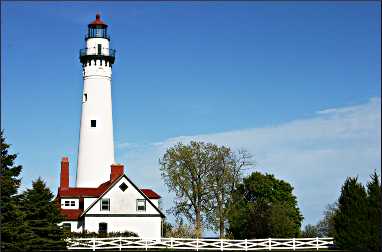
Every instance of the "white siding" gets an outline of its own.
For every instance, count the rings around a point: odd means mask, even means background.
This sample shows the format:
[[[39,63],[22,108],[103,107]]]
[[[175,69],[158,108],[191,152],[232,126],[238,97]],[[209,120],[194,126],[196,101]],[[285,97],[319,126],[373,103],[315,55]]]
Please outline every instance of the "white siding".
[[[119,231],[120,232],[129,231],[137,233],[139,237],[147,238],[160,239],[161,237],[161,217],[85,217],[85,224],[86,222],[85,228],[90,232],[98,232],[99,223],[104,222],[108,224],[108,232],[115,232]]]
[[[96,200],[98,199],[96,198],[84,198],[84,210],[85,210]]]

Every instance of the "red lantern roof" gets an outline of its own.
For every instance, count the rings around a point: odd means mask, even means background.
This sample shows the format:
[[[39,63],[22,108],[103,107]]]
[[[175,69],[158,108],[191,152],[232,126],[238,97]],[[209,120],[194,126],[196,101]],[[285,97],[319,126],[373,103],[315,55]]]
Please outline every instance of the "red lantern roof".
[[[101,17],[99,13],[96,14],[96,19],[87,26],[91,27],[100,26],[107,27],[107,23],[106,25],[101,19]]]

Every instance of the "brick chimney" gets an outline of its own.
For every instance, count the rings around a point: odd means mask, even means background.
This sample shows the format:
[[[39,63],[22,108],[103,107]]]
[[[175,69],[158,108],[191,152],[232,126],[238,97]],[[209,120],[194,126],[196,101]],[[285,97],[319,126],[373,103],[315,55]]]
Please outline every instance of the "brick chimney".
[[[61,161],[61,166],[60,183],[60,189],[63,190],[68,189],[69,187],[69,162],[68,157],[63,157]]]
[[[119,177],[124,174],[124,165],[120,164],[112,164],[111,167],[110,181],[113,181]]]

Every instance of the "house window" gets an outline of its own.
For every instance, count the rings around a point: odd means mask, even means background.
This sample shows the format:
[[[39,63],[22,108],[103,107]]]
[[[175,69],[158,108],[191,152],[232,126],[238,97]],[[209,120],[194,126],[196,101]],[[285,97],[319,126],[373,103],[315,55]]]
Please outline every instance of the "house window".
[[[69,223],[65,223],[64,222],[63,227],[64,232],[71,232],[71,224]]]
[[[96,127],[96,120],[91,120],[91,127]]]
[[[107,223],[101,222],[103,223],[99,223],[99,228],[98,233],[107,233]]]
[[[123,191],[125,191],[128,187],[124,182],[118,187]]]
[[[110,209],[110,199],[101,199],[101,211],[109,211]]]
[[[66,201],[64,202],[65,206],[70,206],[70,201]]]
[[[137,199],[137,211],[146,211],[146,200],[144,199]]]
[[[75,206],[75,201],[70,201],[71,205],[70,203],[71,206]]]

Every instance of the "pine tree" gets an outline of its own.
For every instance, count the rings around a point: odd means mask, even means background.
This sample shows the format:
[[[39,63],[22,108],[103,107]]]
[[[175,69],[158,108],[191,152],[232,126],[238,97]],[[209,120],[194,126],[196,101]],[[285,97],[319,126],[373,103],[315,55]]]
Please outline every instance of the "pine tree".
[[[369,229],[368,224],[368,217],[367,196],[366,191],[363,185],[357,181],[357,178],[352,178],[348,177],[341,189],[341,194],[338,201],[338,209],[335,216],[334,216],[335,232],[334,236],[336,244],[339,248],[348,249],[355,251],[367,251],[368,234]]]
[[[380,236],[381,238],[381,231],[380,227],[381,223],[381,185],[378,176],[375,171],[371,176],[371,180],[368,182],[367,187],[368,197],[367,195],[368,209],[368,216],[369,238],[368,245],[369,251],[381,251]]]
[[[22,219],[22,212],[18,208],[18,199],[16,196],[21,181],[19,177],[22,169],[22,165],[15,165],[16,154],[9,154],[8,151],[10,145],[5,142],[5,137],[2,130],[0,134],[1,144],[0,146],[1,156],[0,185],[1,185],[0,202],[1,215],[0,213],[1,226],[0,230],[1,234],[1,250],[18,250],[18,245],[20,230],[23,226]]]
[[[64,234],[62,229],[57,224],[64,220],[60,213],[53,200],[54,195],[52,193],[41,178],[38,178],[33,184],[32,188],[25,191],[21,196],[21,209],[25,214],[24,221],[30,230],[32,232],[25,232],[23,235],[24,249],[27,251],[40,250],[38,251],[47,250],[52,250],[57,251],[66,249],[66,245],[64,241]]]

